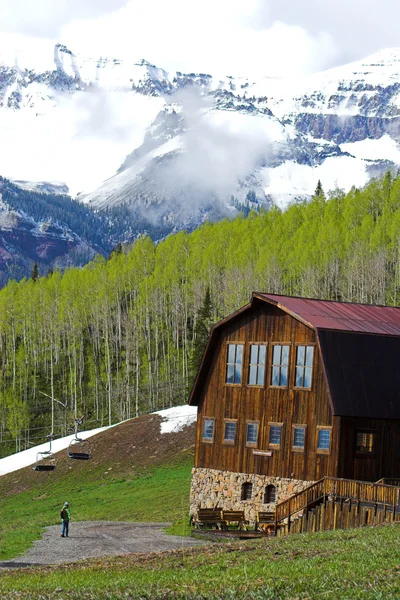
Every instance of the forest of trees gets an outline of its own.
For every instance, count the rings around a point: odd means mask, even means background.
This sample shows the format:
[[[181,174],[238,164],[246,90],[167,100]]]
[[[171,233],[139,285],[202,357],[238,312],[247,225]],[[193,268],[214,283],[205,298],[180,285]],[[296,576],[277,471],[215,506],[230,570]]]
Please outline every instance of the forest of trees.
[[[400,304],[400,178],[388,173],[384,178],[372,181],[364,190],[352,189],[347,195],[338,190],[326,197],[321,187],[310,202],[295,203],[283,212],[277,208],[216,223],[206,223],[191,233],[182,232],[170,236],[156,246],[149,237],[141,237],[131,246],[112,253],[108,260],[100,256],[83,268],[71,268],[63,273],[55,272],[46,277],[9,283],[0,293],[0,454],[26,448],[44,439],[50,428],[50,395],[67,405],[67,409],[56,403],[55,436],[71,432],[74,415],[86,415],[87,427],[100,426],[129,418],[141,413],[185,402],[210,325],[247,302],[253,290],[355,302],[396,305]]]

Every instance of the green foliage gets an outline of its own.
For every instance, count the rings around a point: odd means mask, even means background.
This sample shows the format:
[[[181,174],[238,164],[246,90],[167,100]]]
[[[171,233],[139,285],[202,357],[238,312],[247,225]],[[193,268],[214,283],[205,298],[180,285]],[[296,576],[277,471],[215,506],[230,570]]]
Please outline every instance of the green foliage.
[[[68,406],[66,410],[57,404],[55,418],[55,434],[60,435],[71,431],[73,413],[86,414],[88,427],[106,424],[186,401],[188,388],[200,359],[210,325],[245,304],[253,290],[355,302],[399,305],[400,278],[400,177],[388,174],[379,180],[374,180],[362,190],[354,188],[346,195],[340,190],[317,194],[308,202],[294,203],[284,212],[277,208],[215,223],[208,222],[191,233],[180,232],[155,245],[147,235],[111,253],[108,261],[99,255],[87,266],[54,273],[33,281],[10,282],[0,294],[0,456],[43,439],[50,430],[50,403],[42,393],[52,395]]]

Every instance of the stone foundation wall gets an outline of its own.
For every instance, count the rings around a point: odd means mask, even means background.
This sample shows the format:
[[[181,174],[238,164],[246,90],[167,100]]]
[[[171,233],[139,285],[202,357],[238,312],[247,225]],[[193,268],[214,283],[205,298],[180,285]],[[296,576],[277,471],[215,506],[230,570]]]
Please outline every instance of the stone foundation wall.
[[[283,500],[305,488],[313,482],[252,474],[239,473],[201,468],[192,468],[190,503],[190,514],[195,516],[198,507],[210,508],[217,506],[226,510],[245,510],[245,516],[250,522],[254,522],[258,511],[271,511],[275,509],[275,503],[264,504],[264,495],[266,486],[273,484],[276,488],[276,502]],[[251,482],[253,487],[251,500],[241,501],[242,485],[247,482]]]

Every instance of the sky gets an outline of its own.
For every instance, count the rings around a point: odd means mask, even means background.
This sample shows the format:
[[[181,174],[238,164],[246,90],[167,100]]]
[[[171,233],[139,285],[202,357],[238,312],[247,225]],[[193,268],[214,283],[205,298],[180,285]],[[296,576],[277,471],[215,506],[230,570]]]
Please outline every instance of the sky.
[[[53,47],[56,42],[65,43],[73,52],[95,57],[106,56],[134,61],[143,58],[169,71],[196,71],[224,75],[258,75],[289,76],[311,73],[360,59],[381,49],[399,45],[398,26],[400,15],[400,4],[394,0],[334,0],[174,0],[0,0],[0,58],[9,64],[17,62],[21,66],[51,68]]]

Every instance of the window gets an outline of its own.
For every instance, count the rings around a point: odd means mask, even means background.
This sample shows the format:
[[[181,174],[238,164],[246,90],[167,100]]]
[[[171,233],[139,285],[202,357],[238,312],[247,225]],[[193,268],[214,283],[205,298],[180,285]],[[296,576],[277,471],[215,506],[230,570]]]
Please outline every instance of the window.
[[[359,454],[372,454],[375,449],[375,434],[372,432],[358,431],[356,441],[356,452]]]
[[[273,485],[269,485],[265,487],[264,502],[265,504],[274,503],[276,500],[276,487]]]
[[[321,453],[329,453],[330,449],[331,439],[331,429],[329,428],[317,427],[317,451]]]
[[[241,499],[242,501],[247,500],[251,500],[252,496],[252,483],[248,482],[245,482],[242,486]]]
[[[286,387],[288,383],[288,376],[289,354],[289,345],[274,345],[273,348],[272,371],[271,380],[271,386],[280,387]]]
[[[312,382],[313,359],[314,353],[314,346],[305,346],[301,345],[297,346],[296,353],[295,387],[304,388],[311,388]]]
[[[274,424],[270,424],[269,435],[269,445],[280,446],[281,440],[281,433],[282,425]]]
[[[258,423],[254,422],[247,422],[246,429],[246,445],[256,446],[258,441],[258,427],[259,427]]]
[[[224,443],[229,443],[234,444],[236,435],[236,421],[232,420],[225,420],[224,437]]]
[[[248,384],[253,385],[264,386],[265,374],[266,350],[266,345],[251,344],[250,349],[250,356],[249,373]]]
[[[293,429],[293,449],[296,450],[304,450],[305,445],[305,441],[306,427],[304,426],[294,426]]]
[[[242,374],[243,352],[244,344],[228,344],[227,363],[226,384],[240,384],[242,380]]]
[[[214,418],[204,418],[203,421],[203,441],[212,442],[213,442],[214,438],[214,425],[215,421]]]

